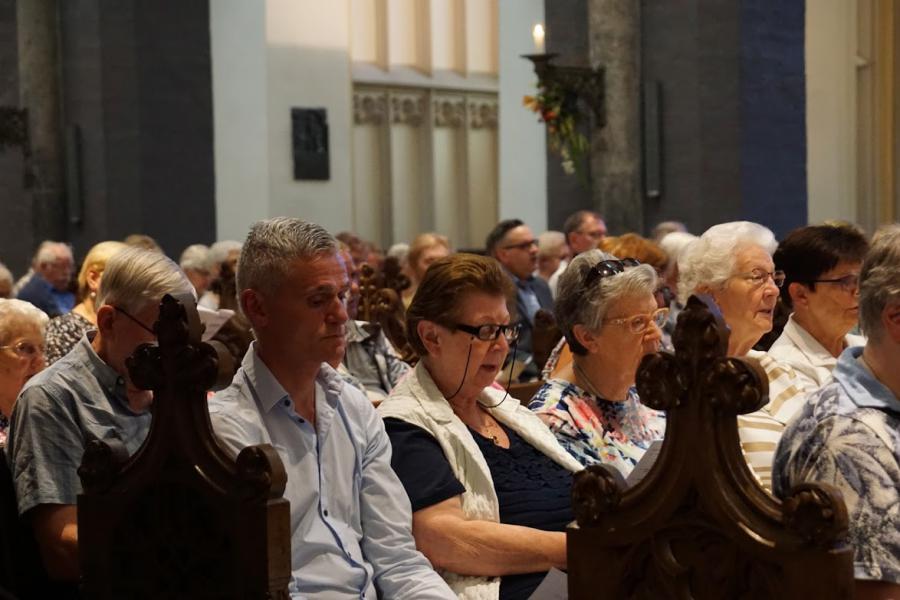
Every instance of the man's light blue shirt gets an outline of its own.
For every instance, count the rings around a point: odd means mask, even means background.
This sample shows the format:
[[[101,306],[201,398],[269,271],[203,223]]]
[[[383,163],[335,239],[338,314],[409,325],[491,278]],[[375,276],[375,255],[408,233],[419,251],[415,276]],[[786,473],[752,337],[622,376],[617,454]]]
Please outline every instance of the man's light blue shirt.
[[[214,429],[222,444],[236,453],[246,446],[270,442],[285,465],[288,478],[284,496],[291,503],[292,598],[362,598],[376,600],[378,591],[383,598],[456,598],[423,555],[416,550],[411,530],[411,509],[407,495],[390,465],[391,446],[381,421],[365,395],[344,383],[332,368],[323,363],[316,380],[316,427],[297,415],[291,398],[260,358],[253,343],[230,387],[216,394],[208,406]]]

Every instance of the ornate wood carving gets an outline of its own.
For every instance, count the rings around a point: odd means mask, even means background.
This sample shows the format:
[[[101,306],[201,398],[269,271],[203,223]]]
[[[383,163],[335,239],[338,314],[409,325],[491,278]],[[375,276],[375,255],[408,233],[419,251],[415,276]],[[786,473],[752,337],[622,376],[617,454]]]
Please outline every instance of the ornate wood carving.
[[[388,114],[388,102],[386,92],[378,90],[354,90],[354,123],[358,125],[382,125],[387,120]]]
[[[28,142],[28,114],[27,109],[21,109],[13,107],[0,106],[0,151],[7,147],[19,146],[27,150]]]
[[[396,258],[388,257],[385,261],[382,272],[377,270],[367,263],[362,264],[360,271],[360,296],[359,319],[378,323],[384,331],[385,335],[399,353],[404,361],[414,365],[417,356],[408,341],[405,328],[405,311],[401,299],[401,292],[410,286],[409,279],[403,274]]]
[[[470,118],[470,127],[473,129],[496,129],[498,125],[498,105],[496,99],[470,99],[468,107]]]
[[[747,467],[739,445],[736,415],[755,410],[767,402],[768,381],[756,361],[726,357],[728,331],[712,300],[692,297],[678,321],[673,339],[675,354],[659,353],[643,358],[637,377],[638,390],[644,404],[667,411],[667,433],[659,457],[649,473],[634,487],[627,490],[619,472],[605,466],[592,466],[577,476],[572,495],[577,523],[568,529],[569,593],[573,600],[603,597],[630,599],[831,598],[851,598],[853,583],[852,551],[846,541],[847,515],[839,490],[827,485],[810,483],[796,486],[783,503],[766,493],[757,483]]]
[[[79,472],[85,492],[78,499],[79,543],[85,598],[263,598],[288,600],[287,585],[291,577],[290,504],[282,496],[286,482],[285,470],[275,450],[269,445],[247,447],[234,460],[214,439],[206,404],[206,391],[213,386],[226,351],[201,342],[201,326],[192,297],[164,297],[156,325],[159,345],[141,345],[127,361],[134,384],[154,391],[153,419],[147,440],[130,459],[120,443],[94,440],[87,447]]]
[[[425,97],[424,93],[408,92],[391,92],[390,97],[390,102],[391,122],[395,124],[401,124],[416,127],[422,124],[425,114]]]
[[[443,127],[458,128],[463,126],[466,121],[466,103],[464,98],[460,96],[438,96],[433,100],[434,123],[435,127]]]

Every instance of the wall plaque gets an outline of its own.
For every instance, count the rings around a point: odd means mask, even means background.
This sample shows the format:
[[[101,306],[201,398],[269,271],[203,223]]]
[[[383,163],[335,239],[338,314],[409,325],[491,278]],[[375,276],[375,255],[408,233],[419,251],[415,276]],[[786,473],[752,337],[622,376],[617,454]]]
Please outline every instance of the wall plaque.
[[[327,113],[325,108],[291,108],[294,180],[329,180],[330,176]]]

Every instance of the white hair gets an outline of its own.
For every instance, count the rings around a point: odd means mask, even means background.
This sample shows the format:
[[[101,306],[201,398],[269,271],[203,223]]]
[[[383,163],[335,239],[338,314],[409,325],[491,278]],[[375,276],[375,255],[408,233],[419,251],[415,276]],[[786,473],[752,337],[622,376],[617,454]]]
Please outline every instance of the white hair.
[[[900,302],[900,225],[893,224],[879,230],[873,238],[871,247],[861,267],[859,294],[859,320],[861,328],[872,342],[879,342],[883,335],[882,314],[886,306]]]
[[[399,242],[392,245],[387,251],[386,256],[396,258],[401,264],[405,263],[410,247],[409,244],[403,242]]]
[[[688,244],[678,259],[679,274],[678,291],[678,300],[683,303],[702,286],[713,288],[722,286],[727,279],[733,275],[737,256],[740,251],[749,246],[758,246],[771,255],[778,245],[771,230],[756,223],[745,221],[738,221],[719,224],[709,228],[700,238]]]
[[[309,259],[324,255],[335,255],[338,251],[338,242],[327,230],[316,224],[289,217],[277,217],[257,222],[253,225],[243,246],[237,270],[237,294],[246,289],[251,289],[274,293],[279,288],[290,269],[293,262],[298,259]]]
[[[42,338],[49,318],[44,312],[28,302],[16,299],[0,299],[0,344],[4,345],[9,343],[13,334],[30,325],[38,328]]]
[[[670,263],[677,263],[684,250],[694,241],[698,239],[698,236],[685,232],[676,231],[667,234],[659,241],[659,245],[666,254]]]
[[[46,240],[39,245],[31,264],[36,268],[42,265],[54,263],[60,258],[64,252],[71,261],[73,258],[72,251],[69,245],[61,242]]]
[[[604,260],[617,260],[613,255],[594,249],[582,253],[575,257],[559,278],[555,309],[558,325],[565,336],[573,352],[584,355],[584,349],[573,335],[574,325],[581,324],[593,331],[599,330],[610,306],[624,296],[644,294],[652,295],[656,290],[658,278],[654,268],[647,264],[627,268],[620,274],[603,278],[589,286],[585,285],[586,278],[593,267]]]
[[[210,265],[221,265],[227,260],[230,253],[234,251],[241,252],[242,248],[242,244],[240,242],[233,240],[225,240],[216,242],[210,246],[209,250],[208,259]]]
[[[105,268],[96,300],[97,306],[112,305],[133,313],[139,312],[152,303],[159,303],[165,294],[188,294],[196,297],[193,287],[181,269],[170,259],[161,253],[138,247],[130,247],[119,252],[109,259]]]
[[[566,243],[565,234],[559,231],[554,231],[550,230],[542,233],[538,236],[538,256],[548,256],[556,254]]]
[[[187,247],[182,253],[180,257],[179,264],[183,270],[208,271],[210,267],[210,248],[203,244],[194,244]]]

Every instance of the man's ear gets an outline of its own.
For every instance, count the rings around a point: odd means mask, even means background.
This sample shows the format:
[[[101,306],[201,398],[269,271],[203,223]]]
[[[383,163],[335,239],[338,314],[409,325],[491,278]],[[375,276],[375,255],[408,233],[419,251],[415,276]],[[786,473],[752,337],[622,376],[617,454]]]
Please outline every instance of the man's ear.
[[[598,345],[598,337],[596,333],[592,331],[582,324],[577,324],[573,327],[572,332],[576,340],[585,348],[590,352],[596,350]]]
[[[806,285],[796,282],[791,282],[788,287],[788,292],[791,298],[793,306],[798,306],[808,307],[810,290]]]
[[[900,304],[889,304],[882,310],[882,325],[886,333],[894,343],[900,343]]]
[[[430,356],[438,355],[441,347],[441,334],[436,323],[422,319],[416,325],[416,329],[421,341]]]
[[[106,304],[96,309],[97,323],[97,328],[103,338],[107,338],[110,336],[116,316],[115,307]]]
[[[258,291],[251,289],[246,289],[241,291],[239,298],[242,311],[250,322],[254,328],[265,327],[268,321],[268,313],[264,296]]]

